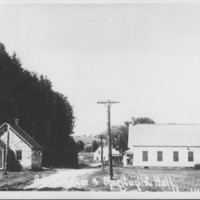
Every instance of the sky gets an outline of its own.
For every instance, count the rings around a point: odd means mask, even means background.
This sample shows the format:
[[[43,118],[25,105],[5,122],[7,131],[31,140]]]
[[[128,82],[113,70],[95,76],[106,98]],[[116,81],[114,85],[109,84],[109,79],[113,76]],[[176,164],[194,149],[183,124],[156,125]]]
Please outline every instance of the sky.
[[[200,4],[179,3],[175,4],[162,3],[104,4],[89,4],[0,4],[0,40],[6,47],[7,51],[11,54],[15,51],[21,60],[23,68],[45,75],[51,80],[54,90],[63,93],[68,99],[73,108],[76,121],[74,131],[75,135],[96,135],[106,130],[107,114],[106,107],[96,101],[119,101],[120,103],[111,106],[111,125],[120,125],[134,117],[150,117],[157,123],[200,123],[200,20]]]

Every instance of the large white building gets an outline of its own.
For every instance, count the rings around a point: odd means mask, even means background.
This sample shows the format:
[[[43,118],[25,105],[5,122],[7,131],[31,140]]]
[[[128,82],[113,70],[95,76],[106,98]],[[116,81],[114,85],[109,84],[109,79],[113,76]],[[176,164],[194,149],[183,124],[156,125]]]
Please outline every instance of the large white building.
[[[130,166],[151,167],[155,166],[164,167],[193,167],[195,164],[200,163],[200,125],[189,125],[167,124],[142,124],[134,125],[134,123],[129,125],[129,131],[128,144],[129,150],[126,151],[123,160],[124,166]]]

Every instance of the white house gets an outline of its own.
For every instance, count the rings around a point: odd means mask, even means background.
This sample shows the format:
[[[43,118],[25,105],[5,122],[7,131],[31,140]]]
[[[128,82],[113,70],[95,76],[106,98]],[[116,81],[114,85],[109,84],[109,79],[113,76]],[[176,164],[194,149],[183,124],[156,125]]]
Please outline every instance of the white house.
[[[94,161],[99,162],[101,162],[101,147],[99,147],[94,153]],[[112,157],[114,161],[119,161],[120,157],[120,155],[119,151],[118,151],[113,148],[112,149]],[[104,161],[108,161],[109,160],[108,156],[109,150],[108,152],[108,147],[107,145],[103,147],[103,159]]]
[[[18,124],[14,125],[6,123],[4,123],[0,128],[0,169],[4,169],[5,161],[5,156],[6,146],[9,140],[9,153],[14,155],[15,156],[11,158],[20,164],[22,168],[41,168],[42,164],[42,154],[43,148],[30,136],[22,129],[18,126]],[[9,132],[9,138],[8,135],[8,130]]]
[[[131,166],[150,167],[154,166],[165,167],[193,167],[195,164],[200,163],[200,126],[198,125],[159,124],[143,124],[131,125],[130,123],[129,128],[128,145],[129,149],[125,153],[123,160],[124,166]]]

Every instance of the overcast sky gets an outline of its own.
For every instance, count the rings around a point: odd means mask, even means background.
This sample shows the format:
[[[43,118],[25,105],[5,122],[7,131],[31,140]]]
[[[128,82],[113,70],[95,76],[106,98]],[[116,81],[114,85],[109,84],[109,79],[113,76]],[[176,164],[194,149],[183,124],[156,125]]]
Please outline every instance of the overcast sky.
[[[7,49],[11,54],[14,50],[21,59],[24,68],[47,76],[53,84],[53,89],[66,95],[73,108],[76,119],[76,126],[74,130],[76,135],[90,134],[94,135],[106,130],[106,107],[95,103],[100,100],[117,100],[121,102],[112,106],[112,125],[120,125],[134,117],[149,117],[158,123],[167,123],[171,122],[182,123],[200,123],[200,8],[200,4],[155,4],[96,4],[30,5],[0,5],[0,42],[4,43]]]

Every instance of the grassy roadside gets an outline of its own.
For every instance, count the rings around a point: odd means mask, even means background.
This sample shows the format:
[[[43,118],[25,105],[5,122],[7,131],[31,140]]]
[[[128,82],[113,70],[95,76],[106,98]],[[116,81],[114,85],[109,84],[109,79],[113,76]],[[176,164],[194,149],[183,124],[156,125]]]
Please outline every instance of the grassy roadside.
[[[8,175],[3,175],[3,173],[1,170],[0,175],[0,191],[10,191],[23,190],[24,186],[28,185],[29,184],[37,177],[37,178],[41,178],[52,174],[56,172],[55,170],[45,170],[43,171],[30,171],[12,172],[8,172]]]
[[[114,180],[110,181],[109,176],[109,170],[107,166],[104,172],[102,169],[101,169],[87,177],[82,177],[83,180],[87,180],[87,184],[83,187],[84,191],[133,191],[142,192],[146,191],[151,192],[200,192],[200,170],[196,170],[192,168],[162,169],[145,169],[139,168],[141,169],[122,167],[114,167]]]

